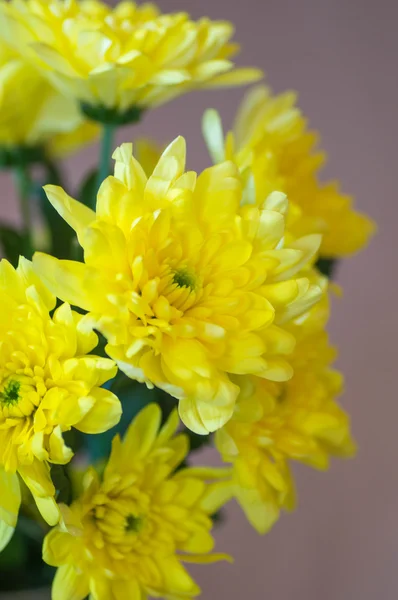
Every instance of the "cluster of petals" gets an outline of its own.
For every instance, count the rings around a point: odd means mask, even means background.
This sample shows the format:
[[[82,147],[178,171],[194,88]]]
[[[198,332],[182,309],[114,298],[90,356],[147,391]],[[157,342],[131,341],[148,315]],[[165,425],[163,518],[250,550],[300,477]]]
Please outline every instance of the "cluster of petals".
[[[230,376],[249,374],[274,381],[287,381],[293,373],[289,358],[296,340],[285,324],[307,311],[324,293],[324,279],[319,276],[308,277],[307,271],[319,248],[320,235],[308,235],[284,245],[284,234],[289,202],[283,193],[273,192],[258,205],[247,203],[243,194],[241,176],[235,164],[228,161],[212,167],[199,174],[185,171],[185,141],[178,137],[164,152],[149,178],[132,154],[132,144],[124,144],[115,151],[115,175],[107,178],[100,188],[95,212],[70,197],[60,187],[46,186],[46,192],[54,207],[74,229],[84,250],[84,263],[58,260],[43,254],[36,254],[34,261],[36,271],[59,298],[87,311],[85,323],[101,332],[107,339],[107,353],[129,377],[162,388],[179,400],[180,417],[188,427],[201,435],[219,429],[232,415],[240,387]]]
[[[298,461],[317,469],[328,469],[331,456],[350,457],[355,453],[355,445],[351,437],[349,418],[336,401],[342,390],[342,375],[331,366],[336,354],[335,349],[330,345],[324,328],[328,311],[326,296],[323,301],[312,309],[304,320],[289,326],[298,341],[292,359],[295,374],[290,381],[281,383],[271,382],[249,376],[239,382],[241,391],[233,418],[216,433],[216,445],[225,462],[232,466],[232,492],[241,506],[251,524],[259,533],[266,533],[279,517],[281,508],[291,510],[295,504],[295,489],[290,467],[290,461]]]
[[[190,90],[204,87],[238,85],[259,79],[262,75],[258,69],[248,68],[235,69],[232,59],[239,47],[229,41],[235,31],[229,22],[205,19],[195,22],[185,13],[163,14],[151,3],[138,5],[134,2],[124,1],[113,7],[97,0],[11,0],[0,5],[0,35],[29,59],[64,94],[96,106],[103,106],[123,112],[136,105],[142,108],[161,104]]]
[[[0,36],[0,147],[8,149],[18,147],[42,147],[52,154],[62,155],[72,151],[95,138],[98,132],[98,127],[93,123],[86,121],[80,111],[78,103],[74,100],[59,93],[43,75],[40,70],[34,67],[21,53],[19,48],[11,46]],[[3,8],[0,3],[0,22]]]
[[[97,600],[145,600],[150,596],[174,600],[195,598],[201,591],[181,563],[207,563],[230,558],[223,554],[212,553],[214,542],[211,532],[212,522],[211,516],[224,502],[230,492],[218,475],[224,476],[223,470],[203,467],[177,469],[189,451],[187,436],[175,433],[180,422],[175,410],[161,429],[161,411],[158,405],[150,404],[134,419],[122,442],[118,435],[114,440],[111,454],[101,478],[92,468],[85,474],[83,494],[68,509],[64,509],[66,527],[59,526],[50,532],[44,542],[44,560],[58,569],[53,584],[53,598],[60,600],[83,600],[89,594]]]
[[[206,140],[213,160],[219,162],[228,159],[234,160],[247,181],[248,189],[255,189],[256,201],[261,202],[264,196],[275,188],[287,194],[290,204],[290,212],[286,230],[293,239],[311,233],[322,233],[320,255],[329,258],[336,258],[348,256],[364,248],[375,230],[375,225],[370,218],[354,209],[352,198],[342,193],[337,182],[322,183],[319,173],[325,162],[326,154],[317,147],[319,135],[308,129],[307,120],[297,106],[297,96],[293,91],[274,96],[266,86],[257,86],[247,93],[237,113],[233,129],[224,137],[220,118],[216,112],[211,110],[205,114],[203,127]]]
[[[82,326],[82,317],[65,304],[58,307],[51,316],[57,300],[42,284],[35,274],[29,261],[21,258],[17,271],[4,259],[0,265],[0,547],[4,547],[14,530],[21,501],[20,477],[29,488],[44,519],[54,526],[61,517],[55,499],[56,491],[51,479],[50,464],[68,464],[73,454],[62,438],[64,433],[73,427],[85,433],[100,433],[114,426],[120,420],[121,406],[116,396],[101,386],[115,375],[117,368],[112,360],[88,354],[97,344],[97,335]]]

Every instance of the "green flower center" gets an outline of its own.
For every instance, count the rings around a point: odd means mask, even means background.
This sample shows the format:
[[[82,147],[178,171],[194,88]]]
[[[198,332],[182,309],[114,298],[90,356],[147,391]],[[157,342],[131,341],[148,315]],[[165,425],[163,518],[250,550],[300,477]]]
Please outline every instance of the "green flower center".
[[[137,533],[140,531],[143,524],[143,519],[140,517],[131,514],[126,517],[125,527],[125,531],[128,532],[133,532]]]
[[[194,291],[196,284],[195,276],[185,268],[184,269],[180,269],[176,271],[173,278],[173,282],[177,284],[180,287],[187,287]]]
[[[19,402],[20,398],[19,391],[20,391],[21,383],[15,380],[11,380],[7,382],[7,383],[0,394],[0,403],[7,406],[11,406],[15,405]]]

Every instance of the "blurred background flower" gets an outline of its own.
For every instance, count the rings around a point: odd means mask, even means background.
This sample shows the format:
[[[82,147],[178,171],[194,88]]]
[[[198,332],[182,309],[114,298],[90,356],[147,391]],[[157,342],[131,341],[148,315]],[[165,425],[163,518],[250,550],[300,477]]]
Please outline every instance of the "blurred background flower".
[[[144,108],[159,105],[188,91],[208,86],[214,87],[244,84],[262,77],[258,68],[235,69],[232,59],[239,49],[238,44],[230,42],[235,29],[229,21],[212,21],[204,17],[195,23],[186,13],[163,14],[152,4],[137,4],[133,2],[121,2],[113,9],[103,2],[95,0],[88,2],[73,1],[61,3],[57,0],[30,0],[24,3],[16,0],[3,4],[0,17],[0,30],[2,37],[15,47],[16,51],[30,60],[65,94],[92,107],[102,107],[124,113],[133,107]]]
[[[0,42],[0,151],[7,149],[11,152],[19,148],[37,148],[46,150],[51,154],[64,155],[78,150],[82,145],[94,140],[98,132],[98,126],[89,122],[81,113],[78,105],[75,100],[63,96],[28,62],[19,56],[5,42]]]

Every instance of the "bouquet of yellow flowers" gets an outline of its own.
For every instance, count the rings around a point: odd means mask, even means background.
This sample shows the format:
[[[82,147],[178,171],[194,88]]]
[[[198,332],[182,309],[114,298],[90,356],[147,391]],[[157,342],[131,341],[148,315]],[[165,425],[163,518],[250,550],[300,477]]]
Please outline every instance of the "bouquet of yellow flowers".
[[[147,140],[114,146],[114,132],[162,104],[197,89],[244,85],[262,78],[258,68],[235,68],[233,58],[237,51],[232,24],[203,18],[194,22],[187,13],[162,14],[155,5],[123,1],[113,8],[98,0],[0,0],[0,166],[16,174],[23,228],[0,225],[4,258],[0,264],[0,585],[10,589],[22,579],[31,585],[52,581],[53,600],[145,600],[151,597],[184,600],[200,596],[200,589],[183,564],[231,560],[228,554],[214,551],[213,529],[225,504],[235,498],[252,526],[263,535],[277,522],[281,509],[294,509],[296,492],[290,466],[295,460],[325,470],[332,456],[349,457],[356,452],[348,417],[336,401],[343,388],[342,375],[332,366],[337,352],[327,338],[330,281],[336,261],[364,248],[375,225],[358,211],[336,183],[322,183],[319,174],[326,158],[291,92],[276,95],[259,83],[245,95],[231,130],[224,134],[221,118],[213,109],[203,113],[203,135],[212,163],[201,173],[186,170],[186,141],[178,136],[166,146]],[[57,158],[100,138],[99,166],[87,176],[75,200],[65,191]],[[211,444],[221,467],[201,465],[195,451]],[[36,235],[39,215],[47,235]]]

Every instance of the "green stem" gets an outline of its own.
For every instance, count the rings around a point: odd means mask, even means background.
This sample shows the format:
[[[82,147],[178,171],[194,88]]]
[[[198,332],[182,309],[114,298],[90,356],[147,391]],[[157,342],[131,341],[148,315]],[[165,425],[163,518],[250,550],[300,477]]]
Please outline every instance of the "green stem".
[[[110,173],[110,169],[111,155],[115,130],[115,125],[108,123],[102,123],[102,132],[100,152],[98,174],[97,178],[96,193],[103,181],[107,178]],[[95,202],[96,198],[92,198],[92,208],[95,208]]]
[[[18,165],[15,168],[15,178],[20,200],[20,207],[23,224],[23,232],[25,244],[24,252],[27,258],[31,258],[33,254],[32,229],[31,198],[32,182],[28,166]]]
[[[51,158],[47,157],[44,163],[46,170],[46,184],[58,185],[62,187],[62,176],[59,168],[57,164]]]
[[[41,185],[37,190],[38,194],[39,204],[45,222],[46,222],[50,239],[50,251],[53,256],[60,259],[71,259],[71,249],[73,241],[75,237],[73,229],[67,224],[50,203]],[[45,170],[45,183],[60,186],[65,188],[62,181],[62,174],[58,166],[50,157],[46,157],[44,164]]]

